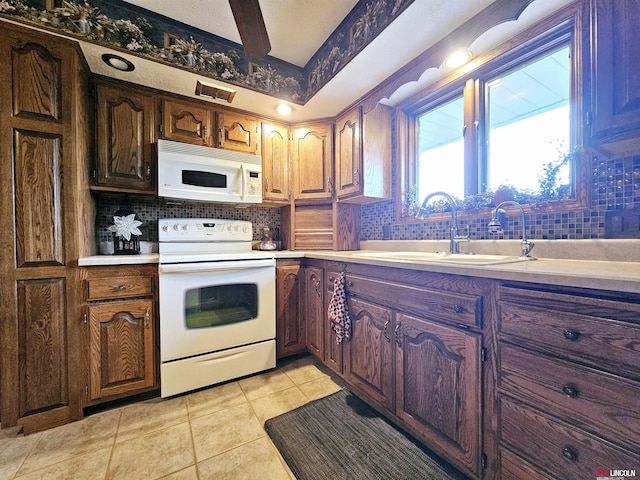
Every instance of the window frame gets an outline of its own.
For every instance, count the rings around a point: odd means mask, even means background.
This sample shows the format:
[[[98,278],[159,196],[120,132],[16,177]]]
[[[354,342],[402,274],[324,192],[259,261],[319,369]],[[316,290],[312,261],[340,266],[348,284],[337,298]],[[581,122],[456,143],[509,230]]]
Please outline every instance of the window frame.
[[[487,179],[480,176],[482,171],[486,177],[487,156],[485,127],[488,123],[488,113],[485,108],[487,98],[486,81],[509,71],[561,46],[568,42],[571,57],[570,68],[570,144],[574,157],[571,174],[574,195],[571,199],[547,201],[545,205],[523,205],[527,213],[550,213],[562,211],[582,210],[589,207],[589,154],[584,148],[584,134],[582,122],[583,44],[583,13],[579,7],[564,12],[563,16],[548,19],[509,40],[478,59],[462,67],[447,77],[406,100],[396,107],[396,186],[395,223],[415,223],[441,220],[450,217],[450,213],[430,214],[423,221],[405,213],[405,203],[417,179],[418,117],[427,111],[452,99],[462,90],[464,97],[464,127],[465,196],[481,192],[483,184],[487,184]],[[470,212],[460,211],[462,217],[475,217],[489,214],[490,208]]]

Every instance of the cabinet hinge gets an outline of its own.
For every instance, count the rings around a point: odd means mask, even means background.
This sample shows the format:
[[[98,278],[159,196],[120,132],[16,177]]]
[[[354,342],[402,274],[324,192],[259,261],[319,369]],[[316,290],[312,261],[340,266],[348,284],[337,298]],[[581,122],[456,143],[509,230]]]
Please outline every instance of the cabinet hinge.
[[[487,455],[484,453],[482,453],[481,456],[481,467],[484,469],[488,468],[487,467]]]
[[[591,126],[592,122],[592,116],[590,111],[587,111],[585,114],[585,118],[586,124],[587,126]]]
[[[89,389],[88,385],[85,385],[85,394],[89,395],[87,394],[89,394]]]
[[[163,133],[163,126],[161,123],[159,126],[159,132],[162,133]]]
[[[487,350],[484,346],[482,349],[481,347],[481,361],[484,362],[487,360]]]
[[[97,174],[96,169],[92,169],[91,172],[91,178],[95,180],[97,178]]]
[[[85,324],[89,323],[88,322],[87,314],[85,313],[83,313],[82,318],[82,322]]]

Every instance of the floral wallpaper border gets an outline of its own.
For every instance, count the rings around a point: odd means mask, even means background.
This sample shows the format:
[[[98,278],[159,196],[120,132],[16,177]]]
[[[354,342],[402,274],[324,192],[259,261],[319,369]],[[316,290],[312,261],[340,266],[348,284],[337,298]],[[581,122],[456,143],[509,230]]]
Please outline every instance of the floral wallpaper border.
[[[246,56],[240,45],[119,0],[93,0],[89,1],[57,0],[0,0],[0,15],[59,31],[70,36],[157,60],[232,84],[298,103],[303,105],[415,0],[361,0],[320,48],[305,67],[301,68],[273,57],[257,59]]]

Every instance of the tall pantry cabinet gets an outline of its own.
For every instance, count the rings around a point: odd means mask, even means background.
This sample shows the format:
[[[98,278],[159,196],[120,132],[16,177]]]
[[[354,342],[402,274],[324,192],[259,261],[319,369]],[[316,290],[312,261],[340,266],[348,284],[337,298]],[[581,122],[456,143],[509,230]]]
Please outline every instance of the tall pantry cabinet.
[[[89,197],[87,163],[89,126],[87,122],[88,76],[76,43],[4,23],[0,31],[0,133],[0,217],[2,221],[0,232],[0,332],[0,419],[3,427],[22,425],[26,434],[82,418],[81,399],[84,382],[80,380],[82,362],[81,321],[77,259],[92,253],[93,241],[85,231],[91,232],[93,223],[92,201]]]

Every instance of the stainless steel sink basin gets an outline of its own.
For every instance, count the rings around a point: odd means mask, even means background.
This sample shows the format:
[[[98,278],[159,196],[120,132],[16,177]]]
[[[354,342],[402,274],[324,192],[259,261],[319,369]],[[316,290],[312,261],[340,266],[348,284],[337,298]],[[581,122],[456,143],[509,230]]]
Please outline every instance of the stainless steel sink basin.
[[[528,257],[482,254],[452,254],[444,252],[412,252],[408,251],[394,252],[381,251],[379,252],[370,252],[354,253],[353,257],[372,258],[390,260],[414,263],[433,263],[444,264],[475,265],[482,266],[512,263],[534,260],[534,257]]]

